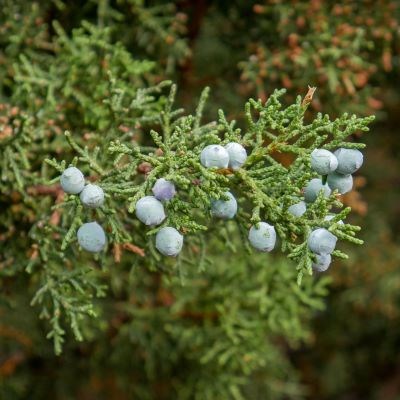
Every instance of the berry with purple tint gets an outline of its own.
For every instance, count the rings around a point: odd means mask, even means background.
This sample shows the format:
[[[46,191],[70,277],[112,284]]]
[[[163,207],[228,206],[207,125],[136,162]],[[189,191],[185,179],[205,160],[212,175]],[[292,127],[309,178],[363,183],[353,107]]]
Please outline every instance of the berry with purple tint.
[[[157,199],[162,201],[165,200],[170,200],[175,196],[176,192],[175,186],[174,183],[163,178],[159,178],[155,183],[152,189],[152,191],[154,195]]]

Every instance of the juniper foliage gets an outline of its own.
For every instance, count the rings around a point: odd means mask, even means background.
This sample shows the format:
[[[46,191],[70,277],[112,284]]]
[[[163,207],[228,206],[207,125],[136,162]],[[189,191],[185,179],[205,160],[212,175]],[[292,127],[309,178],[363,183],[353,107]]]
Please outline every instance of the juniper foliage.
[[[321,194],[300,218],[289,213],[287,208],[303,199],[302,190],[309,180],[318,176],[309,168],[312,149],[364,148],[348,139],[352,134],[367,130],[372,119],[345,114],[335,119],[323,114],[312,115],[308,110],[313,92],[289,105],[284,105],[284,90],[276,90],[265,101],[250,99],[243,106],[244,123],[229,119],[223,111],[212,110],[214,118],[203,121],[210,90],[204,89],[192,114],[176,105],[177,86],[166,78],[187,53],[185,41],[174,35],[173,6],[148,8],[140,1],[121,2],[110,7],[103,1],[98,1],[95,21],[82,21],[78,26],[44,21],[40,3],[8,2],[2,11],[7,21],[0,33],[8,68],[1,68],[2,95],[0,153],[2,163],[0,237],[1,316],[5,326],[16,326],[26,333],[31,330],[51,340],[56,354],[83,350],[95,355],[98,362],[87,375],[99,377],[117,369],[119,385],[132,395],[142,398],[156,398],[163,383],[165,398],[258,398],[261,391],[271,398],[297,397],[303,394],[285,357],[285,349],[275,344],[280,336],[293,346],[310,336],[305,324],[315,310],[322,310],[328,279],[311,278],[313,257],[306,244],[312,228],[325,227],[340,239],[360,245],[357,226],[340,223],[350,212],[336,192],[326,199]],[[159,228],[145,228],[134,215],[136,200],[151,193],[152,186],[159,177],[174,181],[178,194],[165,204],[167,218],[163,226],[173,226],[185,235],[184,250],[177,259],[163,257],[155,250],[154,239]],[[88,180],[101,186],[107,196],[103,206],[95,209],[84,208],[76,195],[64,195],[58,183],[60,175],[70,164],[80,168]],[[200,151],[208,144],[225,144],[236,141],[246,147],[249,156],[242,169],[205,169],[200,162]],[[252,252],[246,239],[250,226],[264,220],[275,226],[279,239],[279,248],[291,261]],[[93,256],[79,249],[75,235],[80,225],[94,219],[107,231],[108,245],[103,253]],[[211,219],[210,200],[222,198],[229,189],[239,201],[239,212],[231,222]],[[134,57],[130,40],[117,34],[126,30],[125,10],[137,16],[136,39],[146,58]],[[44,341],[37,339],[38,349],[27,339],[8,346],[54,362]],[[42,320],[18,321],[19,310],[30,313],[26,298]],[[2,388],[7,396],[25,394],[13,381]],[[165,42],[177,45],[166,54],[156,50]],[[67,393],[68,370],[59,383]],[[345,259],[346,254],[337,249],[332,256]],[[90,343],[85,349],[69,338]],[[331,211],[338,211],[333,220],[324,219]],[[56,2],[58,12],[62,14],[65,3]],[[111,350],[104,344],[112,338]],[[257,376],[265,377],[256,386]],[[126,357],[134,347],[134,356]],[[138,375],[131,381],[132,370]]]
[[[84,314],[93,315],[93,309],[90,305],[90,296],[103,294],[90,279],[90,269],[66,268],[72,261],[84,257],[76,243],[76,231],[82,223],[93,220],[100,221],[108,233],[109,248],[117,259],[121,257],[121,247],[133,246],[140,257],[144,252],[147,266],[153,270],[177,268],[184,274],[186,261],[198,259],[198,271],[204,270],[205,257],[197,257],[195,249],[199,245],[201,253],[205,253],[210,236],[223,235],[230,242],[229,236],[238,234],[245,238],[250,224],[268,220],[274,225],[281,240],[281,248],[297,265],[299,285],[304,274],[312,274],[313,256],[307,245],[308,236],[314,227],[326,227],[338,237],[359,244],[363,242],[355,237],[359,227],[348,224],[337,224],[351,211],[347,207],[331,220],[324,220],[332,207],[342,207],[341,203],[335,194],[327,198],[320,196],[300,219],[287,212],[287,207],[301,200],[301,192],[307,181],[315,176],[310,167],[310,152],[317,147],[332,149],[337,147],[360,148],[364,145],[346,142],[346,137],[358,130],[366,130],[371,119],[345,115],[333,121],[326,115],[319,115],[309,124],[304,123],[304,113],[308,104],[299,97],[294,105],[284,108],[279,99],[284,91],[276,91],[265,104],[250,99],[245,108],[248,125],[243,132],[220,111],[218,121],[201,124],[201,114],[208,91],[204,91],[194,115],[181,115],[184,110],[173,108],[176,87],[172,84],[168,96],[153,97],[149,94],[159,91],[160,86],[137,90],[133,99],[121,86],[122,82],[113,77],[110,85],[117,86],[108,100],[104,99],[110,110],[110,120],[102,134],[96,132],[84,147],[75,140],[74,135],[82,142],[82,135],[65,132],[65,139],[76,156],[72,161],[72,165],[79,165],[89,179],[102,187],[106,195],[106,204],[93,210],[83,208],[78,196],[58,194],[58,203],[52,207],[53,213],[43,215],[30,231],[38,251],[28,264],[27,271],[41,275],[41,285],[32,302],[42,304],[42,315],[49,318],[52,327],[49,336],[54,338],[56,351],[60,352],[64,332],[60,325],[60,316],[65,315],[79,341],[83,338],[79,330],[79,320]],[[143,230],[133,214],[137,200],[149,193],[156,180],[161,177],[174,182],[178,188],[178,195],[166,204],[166,226],[173,226],[185,234],[187,251],[176,261],[177,266],[161,267],[162,259],[154,250],[154,235],[158,229]],[[201,148],[210,143],[225,144],[232,141],[239,142],[252,150],[244,167],[238,171],[205,169],[199,162]],[[233,189],[242,205],[230,231],[227,226],[231,223],[214,223],[209,218],[210,199],[220,198],[229,189]],[[121,126],[138,126],[146,133],[146,126],[153,142],[142,147],[133,136],[133,131],[121,132]],[[287,152],[295,156],[293,162],[286,168],[274,159],[274,152]],[[47,184],[54,184],[68,163],[54,159],[45,159],[57,172],[56,177]],[[146,114],[143,110],[143,102],[147,108],[154,104],[163,104],[160,113]],[[109,268],[110,264],[98,257],[104,268]],[[333,256],[346,257],[340,250],[336,250]],[[48,170],[44,180],[55,174]],[[145,179],[140,171],[146,165]],[[238,251],[233,245],[231,251]]]

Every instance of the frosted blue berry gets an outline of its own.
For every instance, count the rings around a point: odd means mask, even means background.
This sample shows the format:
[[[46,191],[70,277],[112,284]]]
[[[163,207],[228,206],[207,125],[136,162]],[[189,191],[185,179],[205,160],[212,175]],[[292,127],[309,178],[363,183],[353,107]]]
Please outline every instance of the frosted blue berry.
[[[237,207],[237,202],[234,196],[229,192],[225,192],[224,195],[230,199],[226,200],[221,199],[217,200],[211,200],[211,212],[212,216],[223,219],[229,219],[233,218],[236,214],[238,206]]]
[[[251,244],[254,248],[263,252],[269,252],[273,250],[275,246],[276,240],[276,235],[275,228],[271,225],[265,222],[260,222],[257,229],[257,225],[253,225],[250,229],[248,237]]]
[[[229,162],[228,166],[233,170],[236,170],[240,168],[245,162],[247,158],[247,153],[245,149],[241,144],[235,142],[231,142],[226,145],[225,146],[226,151],[228,152],[229,158]]]
[[[176,191],[174,183],[164,179],[165,178],[161,178],[157,180],[152,189],[152,191],[155,197],[159,200],[171,200],[174,196],[176,193]]]
[[[297,202],[299,203],[294,204],[288,208],[288,212],[294,216],[297,217],[301,217],[306,211],[306,203],[303,201]]]
[[[324,219],[325,221],[329,221],[333,219],[333,218],[337,216],[334,214],[329,214],[327,215],[326,215]],[[340,219],[337,223],[341,225],[342,225],[345,223],[341,220]]]
[[[207,145],[202,151],[200,157],[201,164],[205,167],[209,168],[213,167],[222,168],[227,168],[229,163],[229,155],[226,149],[219,145]]]
[[[166,217],[164,209],[163,204],[153,196],[145,196],[139,200],[136,204],[136,215],[138,219],[142,222],[147,225],[159,225]]]
[[[348,175],[353,173],[357,171],[361,167],[363,163],[363,154],[359,150],[353,149],[340,148],[334,153],[338,160],[338,166],[336,172],[344,175]]]
[[[336,170],[338,166],[338,161],[335,155],[329,151],[324,149],[315,149],[311,154],[311,166],[314,171],[321,175],[326,175]]]
[[[311,203],[315,201],[320,191],[323,190],[324,196],[326,198],[330,196],[331,192],[331,190],[329,186],[325,184],[325,185],[322,184],[322,180],[320,178],[316,178],[311,180],[310,181],[307,185],[304,190],[304,194],[305,200],[307,203]]]
[[[183,236],[175,228],[171,227],[163,227],[157,232],[156,237],[156,247],[159,252],[166,256],[177,256],[180,252],[182,248],[183,244]]]
[[[319,228],[312,231],[308,239],[308,246],[311,251],[318,254],[329,254],[333,252],[335,248],[337,240],[337,237],[327,230],[323,228]]]
[[[319,272],[323,272],[327,270],[330,266],[332,260],[331,255],[332,254],[316,254],[315,257],[315,262],[313,262],[312,267],[315,271]]]
[[[329,175],[328,174],[327,182],[329,186],[332,190],[338,190],[339,194],[344,194],[352,190],[353,184],[353,180],[352,175],[343,175],[335,172]]]
[[[102,227],[96,222],[84,223],[78,230],[77,233],[78,242],[81,247],[86,250],[90,252],[95,253],[100,252],[104,247],[106,243],[106,236],[104,231]]]
[[[83,174],[78,168],[74,167],[68,167],[62,174],[60,179],[60,183],[62,188],[66,193],[71,194],[79,194],[83,189],[85,185],[85,179]]]
[[[99,186],[94,184],[89,184],[84,187],[84,188],[80,194],[80,199],[82,203],[83,204],[87,207],[92,208],[96,208],[101,206],[104,202],[104,193],[103,189]]]

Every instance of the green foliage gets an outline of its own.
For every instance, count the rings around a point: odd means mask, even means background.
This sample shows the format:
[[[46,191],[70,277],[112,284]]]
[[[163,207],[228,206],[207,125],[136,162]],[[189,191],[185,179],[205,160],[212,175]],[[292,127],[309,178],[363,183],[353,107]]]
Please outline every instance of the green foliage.
[[[395,262],[396,244],[380,253],[381,236],[371,236],[383,212],[376,213],[367,221],[348,218],[351,204],[357,210],[357,196],[320,196],[299,219],[286,212],[289,207],[302,199],[304,185],[317,175],[310,168],[310,152],[315,148],[364,148],[358,139],[374,118],[357,118],[352,111],[366,115],[381,105],[383,89],[394,85],[398,31],[395,17],[400,9],[391,1],[329,4],[322,2],[266,2],[260,5],[245,1],[175,2],[130,0],[74,2],[29,2],[6,0],[0,11],[0,312],[0,398],[78,398],[88,395],[96,398],[185,399],[269,399],[304,398],[310,391],[301,382],[305,380],[319,398],[341,395],[351,385],[346,376],[354,367],[363,381],[374,375],[373,367],[362,369],[369,335],[381,335],[387,318],[397,322]],[[168,224],[184,234],[184,250],[177,259],[161,257],[154,247],[154,236],[159,228],[145,228],[134,215],[136,200],[150,193],[155,180],[162,177],[174,181],[179,194],[165,205]],[[338,236],[340,250],[334,251],[333,286],[336,291],[328,298],[333,310],[321,315],[330,279],[310,276],[313,257],[306,244],[309,233],[322,226]],[[97,209],[84,209],[77,195],[64,195],[57,181],[67,165],[78,165],[88,180],[102,186],[106,195],[105,205]],[[238,171],[203,168],[199,155],[207,144],[241,142],[250,154],[244,167]],[[96,219],[107,231],[107,250],[94,256],[79,249],[75,234],[80,225]],[[264,220],[274,225],[280,240],[273,256],[256,253],[249,248],[247,237],[250,226]],[[239,213],[231,222],[212,220],[209,211],[211,198],[221,198],[230,189],[239,201]],[[288,353],[315,338],[309,327],[314,319],[317,351],[307,359]],[[360,244],[358,224],[370,227],[362,238],[379,244],[358,251],[343,242]],[[376,348],[381,365],[395,347],[395,339]],[[341,351],[334,363],[344,374],[335,374],[330,367],[330,349]],[[349,255],[349,270],[341,269],[338,260]],[[311,91],[302,99],[309,84],[319,85],[315,97]],[[374,155],[375,146],[367,153],[378,167],[382,160]],[[393,170],[385,165],[375,182]],[[367,344],[358,351],[357,338],[362,335]],[[324,109],[339,117],[312,112]],[[336,212],[335,219],[325,221],[326,214]],[[292,359],[302,363],[296,372]],[[260,100],[246,100],[256,92]],[[344,331],[347,339],[337,344]]]
[[[398,24],[393,13],[396,9],[396,4],[391,1],[382,1],[378,5],[363,1],[359,2],[347,1],[337,4],[320,1],[313,2],[297,1],[295,6],[283,1],[278,1],[271,4],[267,1],[265,6],[261,4],[254,6],[254,11],[258,16],[258,26],[261,32],[257,32],[256,37],[265,37],[267,40],[254,43],[254,54],[242,65],[244,76],[258,86],[259,92],[266,90],[263,83],[267,79],[269,83],[280,82],[287,87],[302,87],[309,84],[327,87],[323,94],[321,106],[329,96],[336,95],[330,103],[340,110],[342,102],[356,104],[355,111],[364,110],[368,97],[372,95],[370,82],[380,70],[376,64],[377,59],[382,58],[382,68],[387,71],[392,68],[391,57],[395,40],[393,32]],[[280,39],[287,44],[283,52],[279,42],[271,43],[269,39],[278,30]]]
[[[172,85],[168,97],[163,94],[170,83],[166,81],[151,87],[144,81],[147,75],[151,83],[154,63],[135,60],[120,42],[113,43],[110,29],[84,22],[69,35],[54,21],[53,26],[57,34],[52,40],[54,54],[45,54],[41,60],[31,61],[23,54],[14,65],[16,86],[11,99],[30,112],[33,119],[35,145],[18,149],[23,161],[31,157],[37,162],[46,156],[59,175],[70,161],[84,170],[85,175],[102,186],[107,196],[105,207],[94,210],[83,209],[77,196],[63,196],[57,187],[47,189],[57,195],[57,203],[46,216],[46,210],[50,204],[47,197],[35,202],[37,220],[30,232],[34,245],[27,271],[40,277],[37,293],[32,304],[41,304],[41,317],[49,319],[51,330],[48,337],[53,338],[56,351],[60,352],[65,331],[61,322],[64,318],[72,328],[77,339],[83,339],[78,324],[84,315],[95,315],[90,302],[93,295],[102,295],[103,291],[86,268],[68,265],[70,261],[83,258],[76,245],[76,231],[83,222],[94,219],[100,221],[109,233],[109,246],[120,253],[120,246],[132,245],[146,250],[146,262],[153,271],[160,268],[161,257],[154,251],[152,235],[158,230],[143,231],[138,221],[132,215],[137,200],[149,193],[156,179],[162,177],[175,181],[181,194],[168,203],[166,225],[173,226],[187,235],[187,251],[177,262],[185,269],[185,261],[196,257],[191,246],[200,244],[205,254],[209,238],[215,235],[246,237],[249,224],[267,220],[274,225],[281,240],[281,247],[297,264],[299,284],[305,273],[310,275],[313,256],[307,245],[307,238],[313,228],[321,226],[328,228],[340,238],[361,244],[354,236],[359,227],[335,223],[347,215],[351,209],[344,209],[334,221],[323,221],[332,207],[342,207],[334,194],[328,199],[320,197],[304,216],[297,219],[286,212],[287,208],[301,198],[301,190],[314,174],[310,171],[309,154],[315,147],[363,147],[345,142],[347,137],[360,130],[366,130],[371,118],[361,119],[346,115],[331,121],[328,116],[319,115],[310,123],[304,123],[304,115],[310,100],[298,98],[294,105],[284,108],[279,99],[284,91],[276,91],[265,104],[250,99],[245,108],[247,124],[241,131],[219,111],[219,119],[202,125],[201,118],[208,92],[204,90],[194,115],[183,115],[183,109],[173,109],[176,87]],[[245,168],[236,172],[205,169],[200,163],[199,154],[204,145],[215,143],[226,144],[231,141],[241,142],[251,150]],[[228,189],[233,189],[243,206],[235,221],[233,230],[216,223],[208,234],[203,233],[211,224],[208,211],[211,198],[219,198]],[[34,197],[36,185],[53,184],[58,177],[44,166],[29,175],[30,166],[25,162],[24,169]],[[277,152],[293,154],[293,162],[286,168],[273,158]],[[20,191],[24,193],[20,167],[11,163]],[[56,162],[61,148],[65,155],[67,142],[73,159]],[[66,141],[59,135],[62,127],[73,129],[73,133],[66,132]],[[50,132],[41,129],[48,124],[58,127]],[[147,173],[144,181],[141,166],[145,164]],[[28,192],[24,201],[35,203]],[[200,271],[204,269],[204,260],[199,258]],[[335,251],[334,256],[346,257],[341,251]],[[109,268],[109,261],[103,260],[103,268]],[[6,152],[11,153],[11,148],[5,144]]]
[[[104,381],[100,392],[106,392],[108,385],[119,387],[126,396],[144,398],[197,398],[201,399],[228,398],[301,398],[304,391],[284,357],[284,346],[276,338],[284,334],[293,347],[310,335],[303,325],[313,312],[324,308],[323,298],[329,278],[316,281],[308,280],[299,288],[295,282],[296,272],[292,266],[265,255],[255,255],[250,259],[236,254],[235,268],[223,261],[225,257],[216,255],[214,265],[199,274],[196,261],[187,272],[184,286],[178,276],[149,271],[140,260],[125,259],[118,265],[103,273],[103,281],[110,285],[110,294],[115,301],[95,301],[95,308],[103,310],[95,321],[86,321],[83,328],[89,342],[89,347],[80,347],[68,340],[63,358],[67,361],[54,377],[55,381],[36,385],[37,391],[32,399],[48,396],[73,398],[93,380]],[[27,323],[19,318],[21,311],[11,304],[4,310],[2,322],[7,326],[17,326],[25,336],[37,323],[34,318]],[[3,393],[23,397],[36,377],[24,369],[25,385],[15,387],[12,381],[3,387]],[[33,354],[46,360],[46,365],[54,365],[57,361],[39,337],[34,344],[25,344]],[[86,351],[86,356],[73,367],[70,363],[74,352]],[[5,340],[5,346],[10,351],[20,347],[12,340]],[[224,249],[224,243],[213,240],[213,249]],[[256,386],[251,381],[264,377]],[[28,305],[18,302],[29,313]],[[71,368],[80,373],[71,375]],[[12,287],[16,291],[18,279]],[[42,374],[39,366],[37,374]]]
[[[197,16],[201,23],[201,29],[197,32],[192,72],[209,82],[218,90],[219,108],[222,103],[233,110],[243,97],[256,96],[264,100],[278,87],[285,87],[292,100],[309,85],[319,87],[311,107],[316,110],[328,112],[334,115],[339,115],[344,112],[353,112],[363,115],[375,113],[384,118],[387,111],[382,109],[384,100],[392,101],[397,95],[391,80],[398,75],[400,5],[398,1],[384,0],[376,2],[344,0],[337,2],[295,0],[289,2],[280,0],[246,1],[238,0],[226,2],[222,0],[208,3],[208,12]],[[232,93],[231,81],[236,90]],[[211,65],[210,59],[216,60]]]
[[[8,185],[20,191],[23,191],[24,185],[24,176],[31,167],[25,147],[31,145],[31,130],[29,127],[29,119],[27,115],[20,112],[19,107],[12,107],[8,104],[0,104],[0,130],[1,128],[0,143],[1,175],[1,180],[0,187]]]
[[[340,238],[356,243],[363,243],[354,237],[359,228],[350,224],[342,225],[336,223],[350,212],[349,208],[343,210],[333,221],[323,221],[331,208],[343,206],[334,194],[326,200],[322,195],[300,219],[292,216],[285,210],[300,199],[302,189],[308,180],[314,176],[309,167],[309,153],[316,147],[332,148],[337,147],[363,147],[345,142],[346,137],[358,130],[366,130],[371,118],[359,119],[345,115],[334,121],[322,115],[309,124],[304,124],[303,118],[306,107],[299,97],[296,104],[283,109],[279,99],[283,92],[277,92],[265,103],[251,101],[245,106],[248,125],[244,133],[226,120],[223,111],[219,112],[219,121],[202,125],[199,120],[206,96],[204,94],[194,115],[180,116],[182,110],[173,110],[173,103],[176,89],[173,85],[160,114],[153,119],[146,118],[160,133],[153,129],[150,134],[156,147],[142,147],[127,133],[121,138],[119,127],[123,124],[136,125],[138,121],[129,119],[133,109],[121,105],[125,97],[129,104],[137,104],[137,97],[131,100],[125,92],[118,93],[110,102],[114,118],[105,135],[101,135],[92,152],[88,147],[81,148],[68,131],[66,138],[79,157],[79,166],[105,190],[107,200],[103,207],[93,210],[83,209],[77,195],[66,196],[52,210],[61,214],[59,225],[52,223],[52,213],[45,220],[45,242],[39,245],[39,257],[29,265],[30,271],[47,264],[47,260],[54,260],[57,267],[63,258],[78,260],[82,257],[76,245],[76,231],[84,221],[99,220],[109,233],[109,244],[116,251],[122,245],[133,244],[146,251],[146,262],[151,269],[160,270],[163,260],[154,250],[152,235],[159,229],[143,230],[139,221],[132,215],[137,201],[149,193],[156,179],[164,177],[177,183],[179,195],[166,204],[167,218],[164,226],[174,226],[186,235],[187,250],[177,261],[180,269],[186,271],[186,261],[196,259],[192,246],[200,242],[206,254],[210,238],[218,234],[230,238],[240,234],[245,238],[250,224],[268,220],[275,226],[281,241],[281,247],[297,264],[299,284],[305,273],[312,274],[313,256],[306,243],[311,230],[321,226],[327,228]],[[209,143],[226,143],[230,141],[241,142],[252,150],[244,168],[236,171],[207,170],[200,164],[199,155],[202,148]],[[233,189],[243,206],[230,229],[229,224],[211,222],[208,211],[211,198],[218,198],[228,189]],[[287,152],[297,157],[286,169],[272,157],[275,151]],[[58,328],[58,318],[56,326],[53,319],[50,336],[54,338],[57,351],[64,332]],[[67,164],[47,160],[61,173]],[[147,164],[147,173],[144,181],[139,166],[143,163]],[[52,315],[61,313],[57,304],[53,301]],[[67,317],[75,327],[77,321],[72,312]],[[343,253],[337,250],[333,255],[345,257]],[[199,258],[199,269],[203,270],[203,261]],[[56,288],[54,293],[63,298]],[[106,261],[104,269],[111,265]],[[76,279],[79,284],[79,273]]]
[[[31,63],[25,55],[20,57],[20,63],[14,65],[15,79],[18,84],[15,94],[15,98],[23,98],[27,106],[30,105],[35,111],[43,108],[43,101],[46,105],[44,109],[49,115],[42,113],[41,118],[50,118],[61,112],[66,115],[67,123],[77,128],[84,126],[87,129],[106,129],[111,118],[109,105],[103,101],[113,93],[121,89],[115,80],[108,78],[116,76],[125,83],[123,90],[129,93],[134,93],[135,88],[142,86],[147,73],[154,67],[154,62],[134,60],[121,44],[112,44],[110,36],[110,31],[106,29],[100,29],[88,23],[83,23],[82,27],[73,31],[72,38],[68,37],[59,24],[53,23],[59,37],[53,42],[57,52],[40,63]],[[38,102],[38,98],[44,99]]]

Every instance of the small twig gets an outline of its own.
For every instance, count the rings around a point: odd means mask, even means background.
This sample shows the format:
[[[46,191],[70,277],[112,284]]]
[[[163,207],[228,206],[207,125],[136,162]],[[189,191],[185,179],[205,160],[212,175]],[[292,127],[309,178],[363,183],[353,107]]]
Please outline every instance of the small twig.
[[[125,243],[122,245],[124,249],[132,252],[133,253],[137,254],[142,257],[146,256],[145,255],[144,249],[141,248],[130,243]]]
[[[312,102],[313,96],[317,88],[315,87],[308,86],[308,91],[304,98],[302,102],[302,107],[307,108],[310,103]]]
[[[120,263],[121,259],[121,245],[119,243],[115,243],[113,247],[113,250],[114,260],[116,263]]]
[[[27,188],[27,192],[28,194],[33,196],[40,195],[49,195],[53,196],[57,198],[63,192],[60,185],[58,184],[54,184],[56,185],[38,185],[32,186]]]

